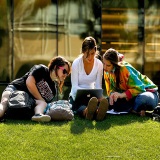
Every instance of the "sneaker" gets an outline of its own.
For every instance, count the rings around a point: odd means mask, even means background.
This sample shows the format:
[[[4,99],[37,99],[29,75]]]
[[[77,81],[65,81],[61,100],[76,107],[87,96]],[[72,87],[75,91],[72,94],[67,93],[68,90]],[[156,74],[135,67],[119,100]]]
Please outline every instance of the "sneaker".
[[[51,117],[48,115],[40,114],[36,114],[32,117],[32,121],[43,122],[47,122],[51,121]]]
[[[86,109],[86,119],[91,120],[93,119],[94,113],[95,113],[97,109],[98,99],[95,97],[93,97],[89,100],[88,105]]]
[[[106,114],[106,113],[108,109],[109,104],[107,98],[106,100],[105,98],[101,100],[99,105],[97,114],[96,119],[97,121],[101,121],[105,118]]]

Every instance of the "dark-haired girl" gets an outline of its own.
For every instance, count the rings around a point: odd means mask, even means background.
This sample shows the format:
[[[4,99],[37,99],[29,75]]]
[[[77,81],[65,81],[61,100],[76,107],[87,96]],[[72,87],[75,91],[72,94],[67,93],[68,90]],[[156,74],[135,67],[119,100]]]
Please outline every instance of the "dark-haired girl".
[[[58,86],[60,91],[62,91],[62,89],[63,83],[66,77],[70,74],[71,68],[71,64],[65,59],[62,57],[58,56],[54,58],[49,62],[48,67],[42,64],[36,65],[33,66],[30,70],[30,71],[20,78],[16,79],[9,84],[3,92],[2,95],[0,106],[0,117],[1,119],[4,115],[7,109],[8,101],[10,95],[13,91],[18,90],[24,91],[30,94],[35,100],[35,109],[34,107],[35,114],[32,118],[33,121],[40,121],[47,122],[51,120],[51,117],[48,115],[44,115],[44,111],[47,106],[47,103],[51,102],[56,96],[57,92],[57,90],[56,86]]]
[[[128,63],[123,61],[119,62],[118,57],[119,52],[114,49],[110,48],[105,52],[103,56],[103,60],[104,76],[107,93],[109,100],[110,108],[112,108],[116,111],[133,111],[134,113],[138,113],[139,115],[144,116],[146,110],[152,110],[157,106],[159,97],[158,91],[157,93],[158,88],[147,76],[143,75],[138,71],[131,65]]]

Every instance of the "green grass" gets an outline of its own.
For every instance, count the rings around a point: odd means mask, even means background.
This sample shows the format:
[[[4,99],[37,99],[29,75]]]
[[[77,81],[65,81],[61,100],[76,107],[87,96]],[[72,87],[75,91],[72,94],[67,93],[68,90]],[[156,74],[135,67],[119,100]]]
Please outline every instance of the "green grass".
[[[119,159],[124,160],[160,160],[160,123],[152,120],[147,117],[138,117],[134,115],[107,115],[107,117],[104,121],[100,122],[92,121],[85,120],[77,117],[72,121],[66,122],[59,122],[39,123],[33,122],[29,120],[8,120],[4,123],[0,123],[0,159],[5,160],[43,160],[41,159],[50,160],[106,160],[110,159],[115,160]]]

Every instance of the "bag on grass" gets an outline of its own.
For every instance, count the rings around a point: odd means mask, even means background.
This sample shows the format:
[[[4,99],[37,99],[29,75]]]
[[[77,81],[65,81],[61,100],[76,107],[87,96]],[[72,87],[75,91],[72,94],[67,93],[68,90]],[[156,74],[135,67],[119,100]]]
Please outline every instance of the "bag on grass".
[[[20,91],[16,90],[17,91],[12,92],[9,98],[8,104],[8,108],[6,112],[6,116],[7,118],[16,119],[31,119],[31,118],[34,114],[35,101],[29,94],[24,91]]]
[[[158,121],[160,121],[160,105],[159,103],[157,107],[154,108],[156,109],[154,109],[152,114],[153,120]]]
[[[59,100],[48,104],[48,108],[46,112],[46,114],[50,116],[52,120],[62,121],[63,120],[72,120],[74,118],[74,114],[72,110],[71,111],[72,105],[66,100]]]

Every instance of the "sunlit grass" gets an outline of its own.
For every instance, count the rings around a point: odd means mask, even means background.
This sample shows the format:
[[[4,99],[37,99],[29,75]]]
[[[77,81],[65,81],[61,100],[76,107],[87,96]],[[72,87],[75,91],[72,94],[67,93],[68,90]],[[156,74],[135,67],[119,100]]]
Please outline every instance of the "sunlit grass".
[[[0,140],[0,149],[1,153],[0,155],[0,159],[7,160],[15,160],[20,159],[31,160],[29,159],[38,160],[44,159],[49,160],[70,160],[74,159],[83,160],[92,160],[115,159],[129,159],[135,160],[139,159],[156,160],[160,159],[159,150],[160,152],[160,122],[153,121],[149,118],[145,117],[144,118],[133,115],[108,115],[106,119],[102,122],[90,121],[75,117],[74,121],[64,122],[36,123],[29,120],[28,121],[16,120],[8,120],[4,123],[0,123],[0,133],[1,131]]]

